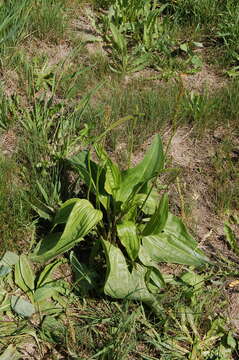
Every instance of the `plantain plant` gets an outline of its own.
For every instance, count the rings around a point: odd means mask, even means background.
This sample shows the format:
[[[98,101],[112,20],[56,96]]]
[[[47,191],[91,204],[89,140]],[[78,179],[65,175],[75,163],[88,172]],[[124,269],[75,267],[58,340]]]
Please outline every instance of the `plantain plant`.
[[[206,264],[208,260],[204,254],[197,248],[197,243],[189,233],[182,221],[169,211],[168,194],[164,192],[160,197],[153,186],[158,176],[164,169],[164,162],[165,158],[161,138],[157,135],[142,161],[134,167],[122,171],[111,159],[101,145],[95,143],[94,148],[98,161],[92,161],[92,151],[82,151],[68,159],[68,163],[73,167],[87,188],[88,200],[75,198],[65,202],[56,213],[51,234],[38,245],[32,257],[34,261],[45,262],[72,248],[78,243],[95,227],[95,231],[91,238],[92,250],[91,257],[103,253],[106,261],[105,274],[105,280],[103,285],[104,293],[114,298],[125,298],[143,301],[152,306],[157,306],[157,295],[164,284],[164,278],[160,272],[159,267],[160,262],[199,266]],[[90,283],[91,281],[75,255],[70,258],[76,274]],[[65,226],[63,232],[55,231],[60,224]]]
[[[156,1],[152,2],[143,0],[133,0],[129,1],[121,0],[116,0],[110,7],[107,15],[103,15],[102,20],[103,26],[103,30],[106,40],[111,43],[112,51],[112,63],[110,67],[112,71],[119,73],[130,73],[139,71],[150,65],[151,61],[150,52],[161,49],[161,42],[164,42],[165,32],[160,16],[167,6],[167,3],[159,7]]]

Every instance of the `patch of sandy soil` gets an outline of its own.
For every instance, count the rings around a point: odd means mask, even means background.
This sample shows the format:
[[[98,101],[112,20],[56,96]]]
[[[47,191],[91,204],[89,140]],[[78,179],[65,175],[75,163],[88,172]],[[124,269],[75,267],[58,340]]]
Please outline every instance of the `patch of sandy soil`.
[[[40,57],[45,54],[49,60],[51,65],[54,65],[58,63],[66,57],[67,57],[72,49],[72,48],[67,40],[62,40],[57,44],[53,44],[34,38],[30,38],[28,42],[27,40],[22,46],[22,50],[25,56],[27,56],[28,60],[32,60],[30,59],[35,56]]]
[[[3,84],[3,88],[6,95],[10,97],[11,96],[17,93],[19,94],[18,81],[18,75],[16,71],[8,69],[8,70],[3,71],[1,75],[1,80]]]
[[[4,132],[0,135],[0,150],[4,156],[11,157],[17,151],[17,147],[18,139],[16,133],[17,132],[12,129],[9,130]]]
[[[214,236],[221,236],[222,227],[220,225],[220,220],[212,213],[210,201],[211,196],[208,192],[207,181],[205,174],[210,163],[210,159],[215,153],[213,141],[208,138],[203,140],[203,143],[198,142],[189,135],[191,131],[187,128],[180,128],[175,134],[172,140],[170,148],[170,155],[172,159],[172,163],[173,167],[179,167],[181,171],[180,177],[180,181],[177,187],[175,185],[171,195],[174,199],[176,191],[177,193],[181,190],[182,194],[186,193],[189,198],[185,200],[190,203],[189,223],[193,222],[194,230],[198,237],[200,244],[211,237],[213,232]]]
[[[201,93],[205,91],[206,90],[210,92],[221,88],[226,85],[225,84],[226,81],[224,77],[216,73],[214,69],[210,66],[206,64],[204,64],[201,69],[201,70],[193,74],[181,74],[180,76],[185,89],[189,90],[190,91],[195,91],[199,93]]]

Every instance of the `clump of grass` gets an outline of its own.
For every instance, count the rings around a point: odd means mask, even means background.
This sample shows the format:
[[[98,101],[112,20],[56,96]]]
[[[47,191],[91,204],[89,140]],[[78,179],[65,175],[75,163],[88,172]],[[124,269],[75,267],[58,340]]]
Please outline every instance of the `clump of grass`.
[[[224,46],[224,58],[225,56],[224,62],[233,63],[238,64],[239,56],[239,14],[239,6],[237,2],[233,1],[226,1],[226,8],[224,12],[220,14],[217,35],[219,38],[223,40]]]
[[[30,8],[28,0],[24,0],[20,2],[16,0],[10,1],[4,1],[0,6],[0,24],[1,22],[0,31],[0,37],[1,39],[0,44],[0,48],[1,56],[6,55],[10,52],[9,51],[21,41],[27,33],[26,28],[27,21],[29,17]]]
[[[56,43],[64,37],[64,33],[66,29],[66,12],[64,12],[67,0],[59,0],[61,1],[53,0],[36,0],[32,5],[32,9],[30,15],[28,19],[28,24],[30,32],[36,37],[42,40],[49,41]]]
[[[196,0],[187,0],[183,1],[169,1],[169,10],[173,13],[174,21],[183,24],[187,24],[202,25],[215,23],[217,17],[220,10],[220,6],[217,0],[200,0],[202,1]]]
[[[0,154],[0,174],[1,172],[0,181],[0,224],[1,222],[0,237],[1,245],[0,252],[1,254],[8,250],[17,250],[28,244],[31,239],[31,233],[33,229],[30,225],[31,223],[30,208],[24,200],[23,197],[23,185],[20,180],[20,170],[14,160],[4,158]]]
[[[239,170],[238,159],[239,157],[238,150],[231,141],[230,139],[225,139],[218,147],[218,149],[212,161],[212,181],[209,185],[213,192],[214,196],[213,202],[215,210],[218,214],[222,213],[224,214],[231,210],[237,210],[239,201],[239,190],[238,186],[239,178]]]

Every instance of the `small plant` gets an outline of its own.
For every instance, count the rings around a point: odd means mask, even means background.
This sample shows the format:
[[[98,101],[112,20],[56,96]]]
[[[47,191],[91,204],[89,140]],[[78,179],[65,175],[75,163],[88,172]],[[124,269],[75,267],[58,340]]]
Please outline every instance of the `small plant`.
[[[28,258],[28,256],[23,254],[19,256],[12,252],[7,251],[0,261],[0,278],[4,280],[5,285],[10,285],[13,291],[5,292],[6,295],[0,305],[0,311],[8,311],[12,309],[14,313],[24,318],[28,318],[37,312],[41,316],[44,314],[58,314],[61,310],[61,306],[53,304],[50,299],[61,302],[60,294],[66,295],[67,291],[67,284],[60,279],[53,279],[53,272],[63,263],[62,260],[57,260],[47,265],[41,273],[35,274],[33,270],[32,265]],[[11,281],[12,274],[14,282]]]
[[[118,73],[123,74],[131,73],[139,71],[145,68],[149,63],[150,57],[146,54],[140,54],[140,50],[134,49],[132,54],[129,53],[127,41],[125,36],[112,24],[110,24],[110,27],[112,35],[112,42],[113,46],[112,55],[112,64],[110,64],[110,69],[114,72]]]
[[[84,151],[68,160],[77,172],[87,187],[89,200],[93,194],[96,210],[88,200],[76,199],[71,199],[65,202],[56,213],[53,222],[52,233],[38,245],[32,257],[34,261],[45,262],[70,249],[83,240],[90,230],[95,227],[94,238],[90,257],[94,258],[102,246],[106,262],[106,273],[103,285],[104,293],[115,298],[125,298],[143,301],[157,309],[157,294],[164,285],[164,280],[158,266],[159,262],[175,263],[196,266],[200,266],[205,264],[209,261],[197,247],[197,243],[188,232],[181,220],[169,212],[168,197],[166,193],[162,195],[160,201],[153,185],[157,177],[164,169],[164,155],[160,137],[156,136],[150,148],[141,162],[133,168],[121,171],[99,144],[95,143],[94,148],[98,158],[98,164],[92,160],[90,152]],[[77,269],[82,269],[81,265],[74,256],[73,266]],[[54,231],[61,224],[65,224],[64,232]]]
[[[150,64],[150,53],[153,51],[161,51],[163,47],[161,43],[165,43],[164,39],[165,35],[165,28],[160,16],[167,6],[167,4],[162,6],[159,9],[155,1],[152,5],[150,1],[139,1],[133,0],[129,1],[121,0],[116,0],[110,7],[108,14],[101,17],[101,24],[100,32],[103,32],[107,42],[111,43],[112,51],[112,55],[114,66],[110,66],[113,71],[122,73],[139,71]],[[120,63],[120,67],[116,68],[117,62]]]

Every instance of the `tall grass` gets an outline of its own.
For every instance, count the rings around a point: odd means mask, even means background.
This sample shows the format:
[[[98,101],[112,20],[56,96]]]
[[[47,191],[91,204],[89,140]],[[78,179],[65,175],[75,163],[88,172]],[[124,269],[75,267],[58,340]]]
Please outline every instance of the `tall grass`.
[[[64,37],[64,33],[66,29],[66,13],[64,12],[67,0],[34,0],[32,3],[32,9],[29,17],[28,22],[29,29],[34,36],[42,40],[54,42],[57,42]]]
[[[27,34],[26,28],[27,22],[29,18],[29,14],[31,10],[31,5],[28,0],[19,1],[15,0],[11,0],[9,1],[5,1],[1,3],[0,10],[0,49],[1,55],[6,54],[7,50],[17,45],[17,43],[23,39]]]
[[[31,218],[28,205],[24,202],[23,198],[24,184],[21,183],[20,170],[15,161],[3,158],[0,153],[0,224],[1,222],[0,231],[0,244],[1,242],[0,252],[1,256],[6,250],[18,250],[23,244],[27,247],[31,239],[31,233],[33,228],[30,226],[31,222]]]

